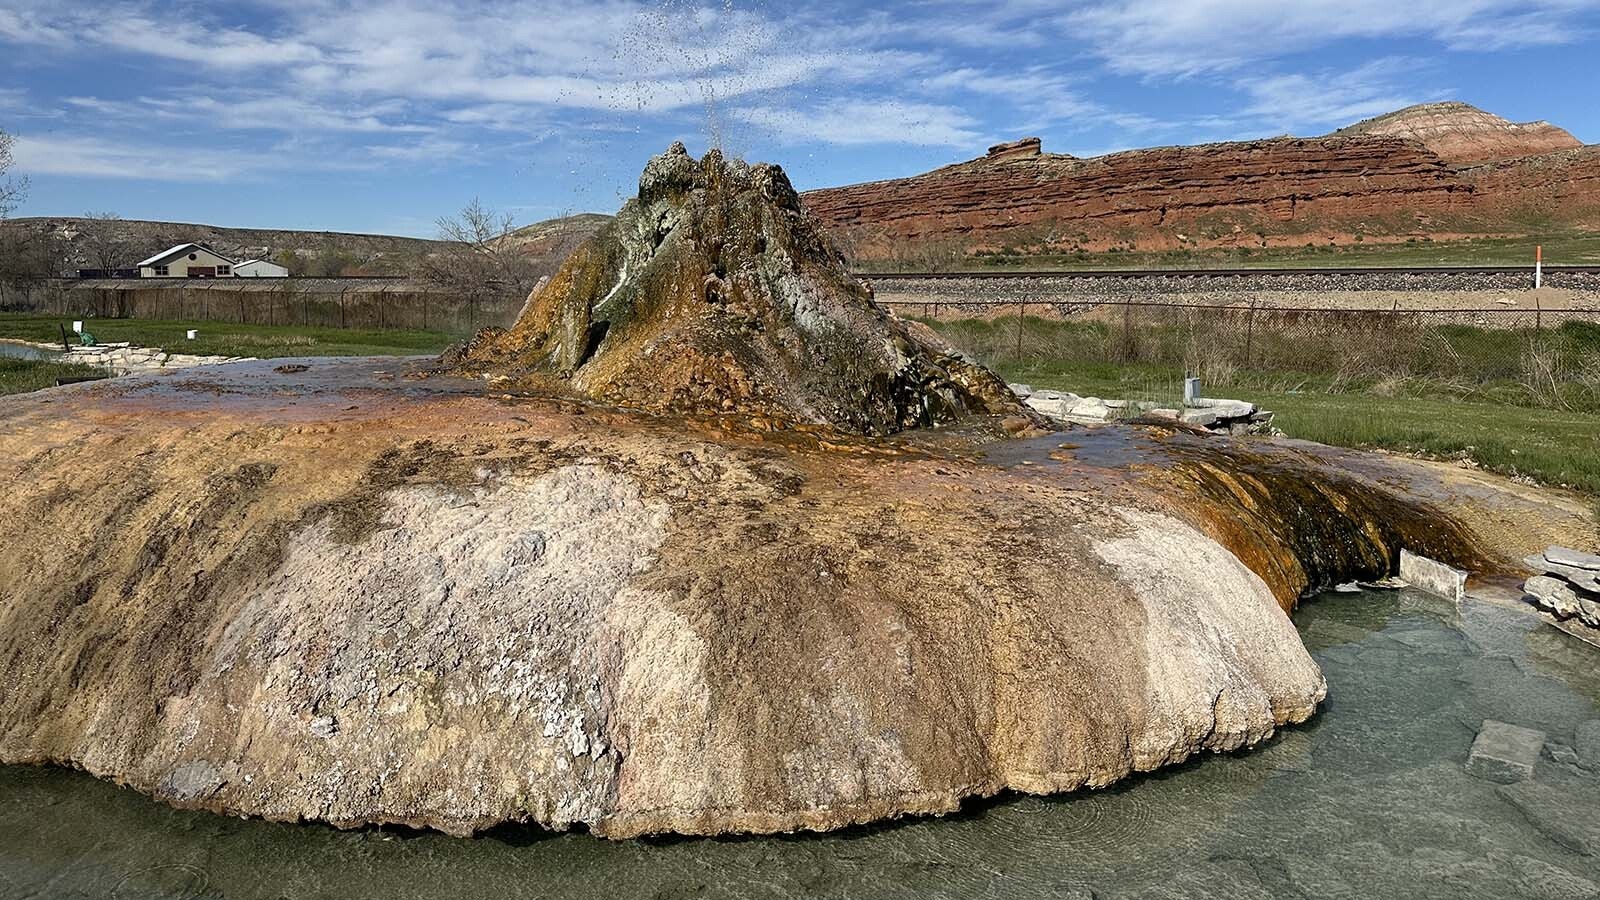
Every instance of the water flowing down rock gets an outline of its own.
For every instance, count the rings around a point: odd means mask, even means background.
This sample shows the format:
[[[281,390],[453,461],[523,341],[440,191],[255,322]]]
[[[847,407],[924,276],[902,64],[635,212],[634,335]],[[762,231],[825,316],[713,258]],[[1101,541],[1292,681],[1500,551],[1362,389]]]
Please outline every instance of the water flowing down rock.
[[[530,384],[568,388],[587,396],[658,412],[727,413],[833,426],[852,433],[885,434],[916,426],[949,422],[969,412],[1022,414],[1022,407],[999,378],[954,350],[928,329],[899,320],[872,302],[869,289],[850,275],[778,166],[724,160],[715,149],[697,161],[679,143],[647,164],[636,195],[613,221],[577,250],[550,283],[534,293],[512,329],[487,331],[448,357],[457,371],[504,376]]]

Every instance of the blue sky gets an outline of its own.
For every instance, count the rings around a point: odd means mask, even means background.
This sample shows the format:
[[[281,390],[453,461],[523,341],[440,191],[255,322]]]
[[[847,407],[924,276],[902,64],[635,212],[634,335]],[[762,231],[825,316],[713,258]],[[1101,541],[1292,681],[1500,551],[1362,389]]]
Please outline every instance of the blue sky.
[[[714,139],[738,155],[781,162],[801,189],[906,175],[981,154],[990,143],[1040,134],[1047,150],[1088,155],[1135,147],[1326,131],[1410,103],[1459,98],[1515,120],[1550,119],[1588,142],[1600,142],[1600,66],[1593,53],[1600,30],[1600,0],[1054,0],[923,0],[879,5],[609,0],[600,3],[469,0],[452,5],[318,0],[217,4],[0,0],[0,129],[16,135],[17,168],[32,184],[19,215],[113,214],[241,226],[332,229],[432,236],[434,220],[476,197],[527,222],[576,211],[613,211],[631,190],[644,158],[680,138],[697,153]]]

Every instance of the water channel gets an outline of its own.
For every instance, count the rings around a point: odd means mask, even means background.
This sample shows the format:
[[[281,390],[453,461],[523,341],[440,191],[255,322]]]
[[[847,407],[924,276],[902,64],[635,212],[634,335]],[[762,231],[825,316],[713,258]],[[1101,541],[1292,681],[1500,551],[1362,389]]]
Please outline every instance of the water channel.
[[[390,829],[343,832],[319,825],[287,825],[178,811],[73,771],[0,766],[0,898],[439,898],[443,897],[654,898],[849,897],[960,898],[1593,898],[1600,893],[1600,788],[1600,758],[1568,755],[1583,724],[1600,718],[1600,653],[1517,610],[1470,599],[1461,609],[1411,591],[1324,595],[1304,603],[1295,621],[1330,682],[1330,698],[1318,717],[1251,751],[1195,761],[1104,790],[1051,798],[1008,796],[970,805],[960,814],[820,835],[709,840],[666,838],[620,842],[507,827],[472,840]],[[1506,786],[1479,780],[1462,770],[1470,745],[1485,718],[1545,731],[1550,743],[1532,779]]]

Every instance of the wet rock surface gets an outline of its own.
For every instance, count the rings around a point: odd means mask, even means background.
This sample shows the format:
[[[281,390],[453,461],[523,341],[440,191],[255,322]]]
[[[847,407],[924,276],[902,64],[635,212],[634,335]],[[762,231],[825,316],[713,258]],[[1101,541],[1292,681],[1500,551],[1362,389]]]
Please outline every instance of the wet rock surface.
[[[1545,733],[1501,722],[1485,720],[1473,743],[1466,764],[1466,771],[1476,777],[1503,784],[1511,784],[1531,777],[1545,743]]]
[[[0,405],[0,475],[19,487],[0,509],[14,551],[0,559],[0,661],[23,677],[0,698],[0,761],[68,763],[180,805],[345,825],[397,822],[466,834],[509,820],[589,828],[604,835],[824,829],[911,813],[941,812],[1007,788],[1043,794],[1103,784],[1202,752],[1249,745],[1314,711],[1324,687],[1281,610],[1312,584],[1378,575],[1390,566],[1406,503],[1295,454],[1233,455],[1215,440],[1122,428],[1138,445],[1089,461],[1034,452],[1029,441],[1000,441],[1025,453],[1011,464],[972,452],[997,440],[983,429],[909,434],[896,442],[754,428],[718,417],[669,421],[557,397],[496,398],[467,380],[414,377],[394,360],[348,360],[287,374],[262,361],[9,398]],[[1302,477],[1316,484],[1305,534],[1233,492],[1251,484],[1287,492]],[[1431,533],[1449,520],[1419,510]]]
[[[1561,620],[1580,623],[1584,633],[1592,639],[1600,639],[1600,556],[1566,547],[1550,546],[1541,555],[1529,556],[1522,561],[1527,568],[1540,573],[1528,579],[1523,586],[1524,595],[1530,602]]]
[[[551,281],[533,294],[511,330],[488,330],[446,356],[446,365],[455,372],[559,389],[655,412],[736,414],[810,425],[821,424],[858,434],[886,434],[912,427],[952,422],[967,414],[1022,414],[1022,408],[996,376],[968,359],[924,327],[900,321],[872,302],[870,290],[851,276],[778,166],[724,160],[715,149],[697,161],[679,144],[648,162],[637,193],[610,223],[578,249]]]
[[[391,360],[239,363],[0,399],[0,533],[0,670],[19,674],[0,698],[0,762],[69,764],[182,806],[343,826],[395,823],[468,835],[512,821],[614,836],[825,830],[912,814],[941,813],[1008,789],[1041,795],[1103,785],[1204,753],[1247,747],[1314,713],[1326,684],[1285,614],[1308,589],[1391,574],[1402,545],[1480,573],[1497,567],[1462,523],[1426,504],[1297,450],[1195,436],[1176,424],[1099,429],[1079,441],[1048,431],[999,378],[873,304],[806,216],[780,169],[690,156],[678,146],[648,164],[635,199],[534,296],[512,330],[484,332],[437,364]]]
[[[0,890],[9,896],[266,898],[327,896],[392,900],[508,897],[534,893],[577,900],[647,897],[750,898],[880,897],[889,899],[1098,897],[1137,900],[1358,897],[1379,900],[1452,900],[1463,897],[1577,900],[1600,892],[1600,857],[1584,854],[1600,801],[1595,775],[1545,758],[1530,780],[1507,786],[1474,778],[1461,765],[1480,722],[1491,719],[1543,730],[1555,741],[1569,741],[1574,726],[1596,717],[1593,651],[1512,608],[1469,601],[1462,609],[1408,591],[1319,596],[1294,615],[1302,638],[1327,676],[1332,703],[1306,725],[1285,729],[1250,752],[1214,755],[1101,790],[1046,797],[1012,795],[969,804],[958,814],[818,834],[732,840],[609,841],[507,825],[476,841],[383,828],[346,831],[225,818],[177,810],[78,773],[43,767],[0,767]]]

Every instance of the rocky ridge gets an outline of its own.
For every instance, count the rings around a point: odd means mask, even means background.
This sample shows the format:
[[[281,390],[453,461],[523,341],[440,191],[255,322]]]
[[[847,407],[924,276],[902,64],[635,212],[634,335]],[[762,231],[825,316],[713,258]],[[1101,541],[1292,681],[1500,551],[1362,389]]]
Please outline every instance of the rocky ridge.
[[[909,246],[951,244],[967,252],[1017,245],[1041,251],[1168,250],[1186,248],[1296,245],[1438,233],[1504,233],[1508,218],[1534,209],[1563,222],[1595,221],[1600,212],[1600,154],[1552,126],[1512,124],[1463,105],[1400,112],[1323,137],[1274,139],[1138,150],[1085,159],[1045,152],[1037,138],[996,146],[985,156],[915,176],[807,192],[805,202],[858,259],[892,258]]]
[[[1579,148],[1583,144],[1567,131],[1545,121],[1514,123],[1460,101],[1416,105],[1357,123],[1334,133],[1340,135],[1392,136],[1417,140],[1442,159],[1454,165],[1508,160]]]

